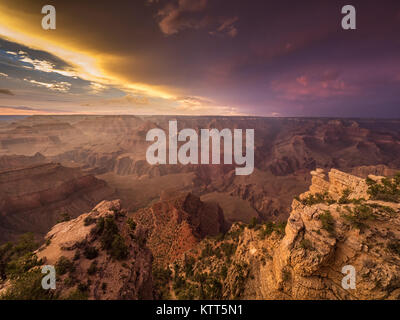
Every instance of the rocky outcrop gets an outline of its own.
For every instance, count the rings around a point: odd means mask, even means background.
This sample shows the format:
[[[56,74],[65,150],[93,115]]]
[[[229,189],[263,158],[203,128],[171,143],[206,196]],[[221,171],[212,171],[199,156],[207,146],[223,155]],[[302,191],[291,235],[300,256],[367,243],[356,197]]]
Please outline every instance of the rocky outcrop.
[[[329,194],[329,196],[335,200],[339,199],[343,194],[344,192],[349,191],[348,199],[358,199],[362,198],[368,200],[369,196],[367,192],[368,186],[365,181],[365,179],[360,178],[350,174],[333,169],[328,173],[329,180],[326,180],[326,175],[323,169],[318,168],[314,171],[311,171],[312,179],[312,183],[310,187],[309,191],[301,195],[300,198],[304,198],[311,194]]]
[[[139,210],[131,215],[147,239],[147,245],[153,253],[155,264],[160,265],[165,265],[171,263],[181,256],[187,251],[191,249],[202,239],[208,235],[216,235],[227,230],[227,226],[221,209],[216,203],[207,203],[203,202],[196,196],[190,193],[184,193],[176,195],[162,195],[162,200],[147,208]]]
[[[182,259],[177,270],[179,277],[186,279],[187,286],[174,292],[180,299],[196,295],[210,299],[294,299],[298,300],[321,299],[359,300],[370,299],[400,299],[400,204],[367,199],[366,183],[363,179],[335,170],[328,172],[329,180],[325,180],[323,170],[312,171],[313,181],[310,190],[292,203],[292,209],[285,228],[281,225],[272,223],[243,225],[235,223],[224,237],[202,241],[197,248],[187,254],[195,259],[186,258]],[[355,286],[349,288],[348,272],[349,268],[355,271]],[[349,190],[346,197],[342,195],[342,190]],[[325,195],[317,198],[316,193]],[[310,202],[309,195],[315,195]]]
[[[400,241],[400,204],[380,201],[364,200],[367,196],[365,180],[344,173],[337,170],[330,170],[329,181],[323,180],[322,171],[313,172],[313,185],[308,194],[325,191],[333,198],[341,197],[341,191],[348,188],[355,202],[349,200],[344,204],[334,202],[305,205],[296,200],[293,201],[292,210],[285,229],[285,236],[280,241],[273,237],[265,240],[259,240],[256,231],[248,229],[241,235],[233,263],[246,262],[250,267],[249,274],[253,273],[253,280],[248,279],[244,291],[243,298],[276,299],[400,299],[400,253],[398,249]],[[352,289],[344,288],[341,283],[345,275],[341,269],[346,266],[353,266],[356,272],[356,287]],[[238,276],[233,273],[230,277]]]
[[[44,264],[55,265],[57,274],[56,291],[55,295],[59,298],[82,299],[82,298],[107,300],[112,299],[153,299],[152,270],[152,256],[150,251],[139,241],[139,237],[132,225],[128,223],[126,212],[121,207],[119,199],[114,201],[104,201],[100,203],[88,213],[81,215],[76,219],[55,225],[46,236],[46,243],[36,253],[39,259],[43,259]]]

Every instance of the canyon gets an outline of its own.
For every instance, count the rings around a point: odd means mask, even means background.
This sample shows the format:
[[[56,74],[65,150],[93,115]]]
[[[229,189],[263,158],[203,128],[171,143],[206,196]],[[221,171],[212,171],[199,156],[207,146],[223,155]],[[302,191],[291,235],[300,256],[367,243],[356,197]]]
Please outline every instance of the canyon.
[[[49,298],[91,299],[399,299],[399,231],[397,186],[400,163],[400,120],[223,117],[118,116],[34,116],[2,121],[0,128],[0,274],[0,293],[21,294],[20,284],[8,278],[9,266],[17,264],[27,256],[19,256],[20,247],[35,248],[33,265],[40,267],[39,262],[53,264],[63,272],[57,283],[57,291]],[[232,130],[254,128],[254,171],[251,175],[237,176],[233,164],[180,164],[150,165],[146,160],[146,151],[151,143],[145,139],[151,129],[167,129],[170,121],[176,120],[181,128],[189,127],[199,134],[202,129]],[[342,269],[345,265],[352,265],[357,273],[357,285],[355,290],[345,290],[341,287]],[[37,281],[34,267],[24,281]],[[221,157],[225,156],[221,144]]]
[[[327,299],[353,300],[400,299],[400,203],[396,202],[379,200],[382,194],[371,192],[375,188],[384,188],[386,177],[371,175],[364,179],[333,169],[328,174],[321,168],[311,172],[312,182],[308,190],[293,199],[291,212],[286,224],[262,223],[253,222],[249,224],[238,222],[228,225],[224,219],[222,210],[215,204],[211,207],[192,194],[165,194],[153,205],[135,212],[129,212],[121,206],[121,200],[103,201],[89,211],[72,220],[56,224],[45,236],[46,241],[34,254],[42,263],[55,265],[58,273],[57,289],[46,298],[59,299],[254,299],[304,300]],[[343,266],[351,266],[356,272],[355,288],[346,289],[341,285]],[[13,296],[21,294],[14,279],[0,285],[0,295]],[[400,179],[397,175],[392,181],[396,181],[397,197],[400,196]],[[36,269],[27,272],[33,276]],[[29,285],[22,290],[29,291]]]
[[[260,220],[285,221],[289,215],[292,198],[306,190],[310,180],[309,171],[319,167],[325,169],[334,168],[365,177],[369,174],[390,174],[400,167],[399,120],[291,118],[152,116],[97,116],[73,115],[68,116],[31,116],[2,122],[0,128],[0,171],[22,169],[45,163],[59,163],[62,167],[80,170],[82,174],[95,177],[91,183],[95,184],[101,181],[115,197],[121,199],[123,206],[131,211],[146,207],[159,198],[162,191],[191,192],[207,201],[218,200],[229,222],[239,221],[248,222],[255,214]],[[188,127],[199,133],[203,129],[232,130],[253,128],[255,132],[254,151],[255,165],[254,172],[247,176],[235,176],[235,166],[229,164],[187,165],[150,165],[146,160],[146,150],[152,143],[146,141],[146,133],[156,128],[168,131],[169,121],[178,121],[179,129]],[[18,184],[11,184],[16,196],[20,193]],[[101,190],[96,200],[108,199]],[[53,208],[53,215],[58,217],[61,209]],[[0,195],[0,203],[6,201],[3,191]],[[87,210],[88,206],[79,207],[80,212]],[[31,209],[28,204],[26,210],[28,216]],[[3,237],[3,241],[9,239],[8,235]],[[221,147],[221,158],[225,150]],[[11,214],[3,212],[2,216]],[[91,206],[96,203],[89,201]]]

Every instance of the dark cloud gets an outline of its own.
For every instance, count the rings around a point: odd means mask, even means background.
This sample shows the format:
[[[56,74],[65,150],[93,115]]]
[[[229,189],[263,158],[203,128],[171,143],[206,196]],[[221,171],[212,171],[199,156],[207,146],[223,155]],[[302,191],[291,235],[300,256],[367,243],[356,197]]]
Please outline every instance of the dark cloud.
[[[92,0],[61,1],[53,0],[59,20],[55,32],[38,34],[51,40],[60,39],[72,47],[102,58],[102,68],[123,80],[174,89],[175,95],[188,106],[209,105],[206,100],[224,106],[234,106],[244,113],[260,115],[280,114],[284,116],[300,115],[381,116],[400,116],[400,97],[398,93],[400,82],[400,1],[355,0],[351,2],[357,9],[357,31],[345,31],[341,29],[341,7],[349,3],[341,0],[324,1],[312,0],[297,1],[187,0],[99,1],[94,6]],[[45,83],[55,81],[72,83],[70,92],[78,94],[88,92],[90,84],[78,79],[66,79],[59,75],[26,69],[20,61],[2,53],[0,46],[0,71],[10,77],[0,77],[0,86],[9,88],[18,94],[19,83],[13,83],[11,78],[30,79]],[[40,6],[36,2],[25,0],[2,0],[9,7],[28,12],[37,12],[33,25],[40,20]],[[31,59],[50,61],[63,70],[69,67],[53,57],[16,46],[10,51],[25,50]],[[125,95],[113,92],[106,100],[115,99]]]
[[[195,14],[205,10],[207,5],[207,0],[178,0],[177,3],[170,2],[164,7],[158,11],[157,15],[160,19],[159,24],[160,29],[164,34],[169,35],[175,34],[182,30],[191,28],[198,29],[207,26],[207,18],[202,15],[197,15]]]
[[[163,6],[157,13],[158,23],[160,29],[164,34],[169,35],[177,34],[177,33],[186,29],[213,29],[208,33],[211,35],[235,37],[239,31],[234,24],[238,21],[238,16],[230,17],[222,17],[212,10],[212,6],[208,5],[208,0],[178,0],[177,2],[172,1]],[[150,3],[158,4],[158,2],[151,1]]]
[[[234,24],[238,21],[238,17],[231,17],[233,18],[228,18],[222,19],[219,26],[218,27],[215,31],[211,31],[210,34],[215,35],[226,35],[232,38],[233,38],[237,35],[238,31],[237,27]]]

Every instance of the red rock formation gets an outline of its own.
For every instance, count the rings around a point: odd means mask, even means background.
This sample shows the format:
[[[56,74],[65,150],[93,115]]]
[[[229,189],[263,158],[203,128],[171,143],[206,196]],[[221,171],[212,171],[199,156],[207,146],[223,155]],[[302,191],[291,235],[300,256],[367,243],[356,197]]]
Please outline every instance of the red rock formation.
[[[132,214],[132,218],[138,223],[138,226],[147,240],[147,244],[154,256],[155,264],[167,264],[174,261],[187,251],[191,249],[203,238],[208,235],[216,235],[226,230],[226,223],[224,219],[222,211],[218,205],[209,203],[204,203],[197,197],[190,193],[186,193],[160,201],[148,208],[140,210]]]

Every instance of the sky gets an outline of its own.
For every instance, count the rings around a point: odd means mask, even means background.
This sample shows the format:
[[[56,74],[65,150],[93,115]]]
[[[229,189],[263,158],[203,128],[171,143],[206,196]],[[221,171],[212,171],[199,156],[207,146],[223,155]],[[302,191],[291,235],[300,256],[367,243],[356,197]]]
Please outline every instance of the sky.
[[[400,116],[400,1],[382,0],[343,1],[339,0],[278,0],[149,0],[113,1],[71,0],[65,1],[0,0],[0,114],[136,114],[223,115],[243,115],[277,117],[308,116],[317,117],[369,117],[392,118]],[[357,30],[345,30],[341,27],[342,7],[351,3],[356,9]],[[48,3],[56,8],[56,30],[43,30],[41,9]]]

